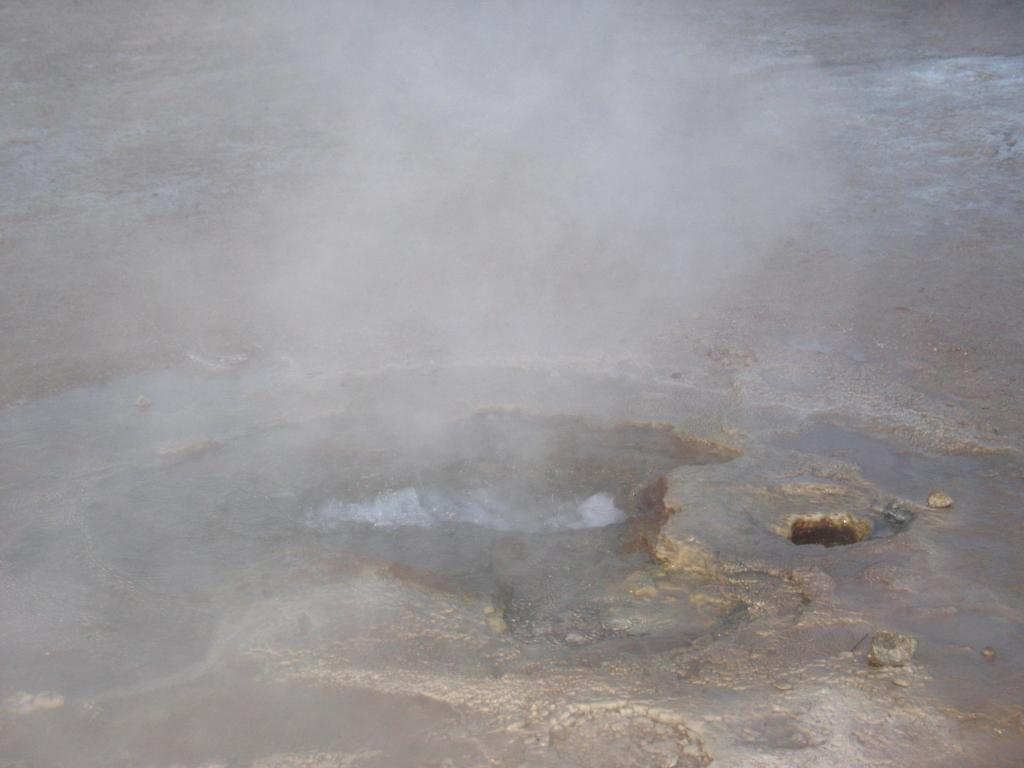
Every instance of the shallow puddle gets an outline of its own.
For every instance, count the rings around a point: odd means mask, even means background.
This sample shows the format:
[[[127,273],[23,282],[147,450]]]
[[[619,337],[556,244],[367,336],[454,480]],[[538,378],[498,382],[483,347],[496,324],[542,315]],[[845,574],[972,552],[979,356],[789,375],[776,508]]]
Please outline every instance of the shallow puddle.
[[[817,422],[800,432],[775,438],[772,442],[777,447],[840,460],[856,465],[868,480],[891,492],[907,497],[924,501],[931,492],[948,481],[972,476],[999,480],[1017,492],[1024,492],[1024,483],[1019,475],[1019,467],[1012,456],[990,455],[928,455],[900,446],[894,442],[824,422]]]

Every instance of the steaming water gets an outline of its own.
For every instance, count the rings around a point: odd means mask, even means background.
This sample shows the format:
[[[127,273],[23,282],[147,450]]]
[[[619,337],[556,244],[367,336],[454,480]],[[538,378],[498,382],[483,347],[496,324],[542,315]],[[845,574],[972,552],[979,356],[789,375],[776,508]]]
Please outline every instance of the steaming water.
[[[458,697],[480,685],[540,692],[549,670],[641,664],[623,678],[646,698],[658,684],[696,703],[688,675],[691,648],[717,635],[722,653],[751,637],[750,653],[774,652],[771,639],[802,610],[783,669],[799,670],[802,658],[837,660],[874,624],[912,633],[920,639],[921,667],[936,677],[935,691],[979,707],[1007,690],[1021,668],[1014,644],[1020,625],[1006,597],[1016,590],[1011,517],[1019,501],[1011,466],[974,459],[936,460],[893,453],[897,475],[879,474],[891,464],[885,442],[863,443],[854,432],[807,430],[773,444],[813,455],[843,449],[873,479],[906,494],[939,484],[957,498],[954,512],[925,513],[898,535],[834,549],[791,546],[754,507],[732,509],[713,487],[672,520],[729,559],[747,556],[790,569],[828,568],[846,610],[872,618],[814,633],[823,603],[809,604],[770,571],[743,571],[741,592],[696,573],[660,573],[646,553],[629,547],[636,500],[618,483],[643,484],[647,469],[670,470],[661,442],[587,426],[588,420],[540,420],[479,407],[518,400],[549,414],[586,413],[586,402],[632,404],[616,418],[686,420],[688,409],[714,410],[711,396],[629,398],[629,380],[453,369],[435,374],[434,401],[424,402],[423,374],[407,372],[329,382],[267,364],[226,374],[159,372],[66,393],[2,414],[0,487],[9,508],[0,555],[5,632],[0,634],[0,693],[15,702],[15,756],[66,750],[101,755],[122,747],[146,765],[195,765],[282,750],[353,749],[373,728],[345,726],[337,712],[373,712],[381,725],[420,745],[408,724],[419,718],[441,734],[451,713],[440,705],[428,712],[405,694],[377,702],[360,675],[369,674],[369,689],[429,690]],[[296,685],[250,679],[245,663],[293,650],[342,682],[314,696]],[[743,458],[714,466],[679,466],[680,475],[698,483],[731,470],[737,489],[752,481],[752,447]],[[185,746],[144,740],[153,729],[165,733],[168,718],[196,730]],[[713,658],[699,674],[728,686],[731,660]],[[52,744],[31,728],[50,721],[66,725],[71,736]],[[571,685],[619,685],[592,670]],[[996,647],[996,663],[960,649]],[[766,612],[782,623],[750,625],[752,612]],[[47,711],[48,690],[63,697],[63,707]],[[154,402],[143,410],[134,405],[141,391]],[[893,581],[898,590],[880,591],[875,578]],[[666,377],[663,392],[678,394],[678,384]],[[832,701],[852,701],[845,688]],[[676,402],[675,414],[655,409]]]
[[[0,5],[0,189],[0,768],[157,766],[287,768],[514,765],[634,768],[708,765],[695,745],[686,754],[663,711],[701,735],[716,765],[1024,765],[1024,615],[1021,610],[1024,479],[1019,457],[925,456],[889,438],[906,432],[1003,433],[1019,448],[1022,313],[1020,246],[1024,8],[1019,2],[789,3],[247,3],[50,3]],[[602,423],[663,421],[703,437],[743,432],[747,453],[721,476],[695,463],[674,474],[691,495],[672,520],[678,568],[664,568],[638,548],[634,488],[675,460],[565,425],[540,437],[532,424],[465,429],[474,409],[505,405]],[[952,510],[917,509],[913,526],[846,547],[792,546],[767,514],[775,485],[823,480],[866,480],[920,505],[934,487],[953,495]],[[920,651],[909,669],[869,670],[862,637],[881,628],[915,635]],[[873,432],[805,424],[811,412]]]
[[[467,523],[499,531],[539,532],[603,527],[624,522],[626,517],[608,493],[597,493],[581,501],[553,501],[525,507],[507,501],[490,489],[475,489],[463,492],[448,492],[438,489],[409,487],[381,494],[368,502],[351,503],[332,499],[309,512],[307,522],[310,527],[322,530],[336,529],[344,522],[363,522],[378,528],[411,527],[427,528],[446,523]]]

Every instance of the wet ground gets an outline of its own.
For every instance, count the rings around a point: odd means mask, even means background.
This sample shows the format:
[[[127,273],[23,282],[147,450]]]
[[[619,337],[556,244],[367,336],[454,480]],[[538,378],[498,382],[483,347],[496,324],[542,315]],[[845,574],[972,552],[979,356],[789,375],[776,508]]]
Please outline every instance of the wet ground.
[[[1024,310],[1020,239],[1024,16],[1019,3],[714,3],[626,14],[619,43],[663,63],[687,49],[698,80],[740,97],[756,125],[713,124],[686,162],[708,155],[751,170],[736,185],[701,182],[695,248],[731,255],[676,275],[640,273],[662,262],[650,219],[585,215],[579,236],[587,248],[610,239],[630,259],[563,274],[543,260],[480,271],[441,260],[437,278],[403,271],[410,241],[466,246],[443,226],[452,212],[490,222],[485,244],[543,242],[546,211],[479,186],[436,209],[415,207],[396,188],[366,184],[380,157],[351,171],[345,152],[366,160],[366,147],[337,131],[353,93],[326,95],[344,59],[333,40],[308,34],[337,20],[313,13],[282,25],[237,27],[238,8],[184,4],[174,11],[109,2],[85,9],[62,3],[9,3],[0,7],[0,368],[0,766],[651,766],[1020,765],[1024,751],[1023,556]],[[349,244],[324,236],[340,219],[355,240],[380,250],[379,279],[330,269],[307,255]],[[435,137],[421,169],[431,179],[479,138],[469,126]],[[913,661],[897,668],[868,664],[873,635],[888,630],[917,639]],[[408,224],[411,241],[367,240],[361,220]],[[769,162],[763,133],[770,112],[793,137]],[[532,240],[511,238],[495,208],[537,223]],[[447,315],[496,282],[479,315]],[[509,169],[489,167],[502,186],[537,190]],[[400,131],[372,135],[404,158]],[[949,494],[952,506],[928,506],[933,490]],[[466,264],[484,263],[473,239]],[[328,205],[351,193],[361,206]]]
[[[1019,692],[1024,681],[1018,589],[1020,463],[1011,453],[931,454],[815,418],[741,415],[720,395],[675,378],[513,368],[406,369],[359,376],[314,375],[284,361],[253,363],[214,373],[197,367],[125,378],[8,409],[3,418],[4,582],[3,745],[10,764],[183,765],[530,765],[881,764],[1012,764],[1022,745]],[[912,635],[919,645],[910,666],[877,668],[868,665],[869,636],[883,629]],[[828,546],[792,542],[794,520],[855,520],[865,535]],[[952,495],[954,507],[932,510],[924,501],[934,485]]]

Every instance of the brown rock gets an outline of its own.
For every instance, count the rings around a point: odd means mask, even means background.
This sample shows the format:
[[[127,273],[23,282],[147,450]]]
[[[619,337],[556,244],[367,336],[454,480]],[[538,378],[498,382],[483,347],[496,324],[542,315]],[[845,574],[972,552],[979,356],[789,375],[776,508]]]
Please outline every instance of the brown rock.
[[[915,638],[889,631],[879,631],[872,637],[868,655],[868,661],[872,666],[881,667],[888,666],[899,667],[906,666],[911,660],[916,650],[917,642]]]

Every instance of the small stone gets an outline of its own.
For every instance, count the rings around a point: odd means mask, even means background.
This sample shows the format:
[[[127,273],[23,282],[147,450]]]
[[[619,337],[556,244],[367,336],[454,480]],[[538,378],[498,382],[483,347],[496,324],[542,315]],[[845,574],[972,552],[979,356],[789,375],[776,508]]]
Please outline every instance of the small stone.
[[[901,667],[907,665],[911,660],[916,650],[917,642],[913,637],[888,631],[879,631],[872,637],[868,655],[868,662],[873,666],[879,667],[890,666]]]
[[[586,637],[581,633],[574,631],[570,631],[565,636],[565,642],[574,645],[580,645],[586,643]]]
[[[948,494],[942,491],[937,490],[930,493],[927,499],[927,504],[930,508],[937,509],[946,509],[953,506],[953,500]]]
[[[792,690],[793,686],[790,684],[781,682],[777,682],[773,684],[774,688],[782,692],[786,692]]]
[[[987,645],[981,652],[982,657],[987,661],[991,662],[995,660],[997,655],[995,649]]]
[[[892,683],[897,686],[905,688],[911,686],[912,681],[902,678],[893,678]]]
[[[135,406],[138,410],[142,411],[146,411],[152,406],[152,402],[144,395],[140,394],[135,402]]]
[[[891,500],[885,507],[882,514],[884,518],[895,531],[901,531],[908,527],[914,518],[914,513],[911,507],[905,503],[898,500]]]

